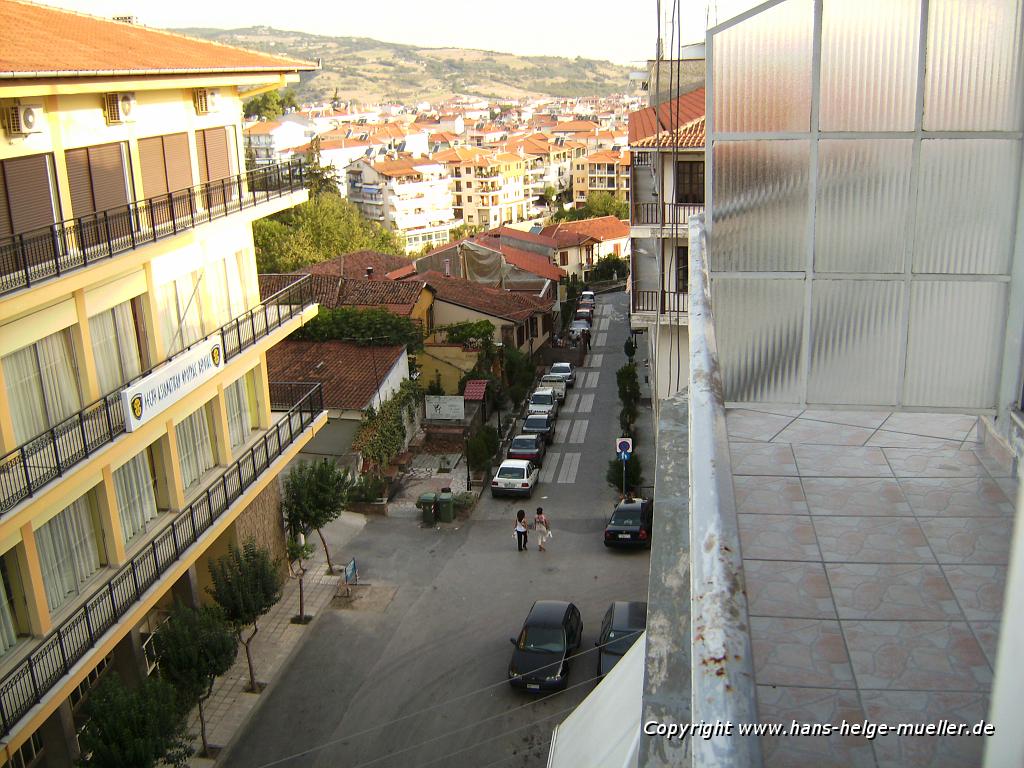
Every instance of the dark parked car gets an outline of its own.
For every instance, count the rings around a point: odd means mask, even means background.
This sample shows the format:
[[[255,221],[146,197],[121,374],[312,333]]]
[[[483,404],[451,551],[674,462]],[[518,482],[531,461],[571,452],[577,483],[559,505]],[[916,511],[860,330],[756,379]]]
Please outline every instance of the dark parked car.
[[[604,617],[599,638],[596,644],[599,648],[598,653],[597,672],[599,676],[606,675],[629,649],[646,627],[647,609],[647,602],[633,602],[617,601],[610,605]]]
[[[520,434],[513,438],[509,447],[506,458],[526,460],[539,467],[543,465],[543,461],[546,450],[546,445],[542,436],[538,434]]]
[[[604,545],[609,546],[642,546],[650,548],[651,541],[653,514],[653,504],[652,500],[627,498],[620,502],[613,512],[604,532]]]
[[[569,655],[581,645],[583,627],[579,609],[570,602],[545,600],[535,602],[517,638],[509,638],[515,649],[507,671],[510,685],[530,691],[538,691],[563,689],[568,685]]]
[[[574,317],[575,320],[583,320],[589,323],[592,323],[594,314],[593,309],[585,306],[580,306],[576,311]]]
[[[552,444],[554,437],[554,421],[549,414],[530,414],[526,418],[520,431],[524,434],[533,434],[540,435],[546,444]]]

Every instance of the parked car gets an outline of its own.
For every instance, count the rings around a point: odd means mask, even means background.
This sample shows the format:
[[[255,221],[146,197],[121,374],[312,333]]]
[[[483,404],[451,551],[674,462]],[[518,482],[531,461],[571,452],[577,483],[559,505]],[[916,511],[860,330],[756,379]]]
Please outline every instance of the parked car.
[[[642,546],[650,549],[652,532],[653,512],[653,502],[648,499],[640,499],[626,498],[616,506],[604,531],[604,545],[609,546]]]
[[[557,362],[551,365],[548,376],[560,376],[565,382],[567,387],[573,388],[576,381],[576,373],[574,368],[571,363],[565,362]]]
[[[584,331],[590,331],[591,326],[590,323],[584,320],[573,320],[570,324],[568,331],[570,338],[579,339]]]
[[[550,445],[553,441],[554,437],[554,419],[546,414],[532,414],[527,416],[520,431],[522,434],[536,434],[541,436],[546,444]]]
[[[564,401],[567,387],[566,382],[561,376],[549,374],[546,374],[540,378],[540,386],[553,389],[560,403]]]
[[[606,612],[601,627],[601,631],[597,643],[598,649],[597,672],[598,676],[605,676],[629,649],[646,627],[647,602],[634,602],[616,601],[611,604]]]
[[[557,418],[559,407],[558,402],[558,398],[554,390],[550,388],[538,388],[531,396],[528,405],[528,414],[538,413],[547,414],[553,418]]]
[[[596,302],[596,295],[594,291],[590,290],[583,290],[580,295],[580,301],[584,301],[588,300],[592,302]]]
[[[577,309],[587,309],[594,310],[596,306],[596,302],[590,298],[581,298],[577,304]]]
[[[524,460],[507,459],[500,465],[491,482],[491,494],[493,498],[501,495],[519,495],[531,497],[539,476],[539,470],[532,462]]]
[[[580,307],[575,311],[574,320],[583,320],[592,324],[593,320],[593,310],[584,307]]]
[[[508,450],[506,458],[530,461],[538,467],[542,467],[544,456],[546,452],[546,445],[542,435],[536,434],[521,434],[513,437]]]
[[[517,638],[509,638],[515,648],[508,667],[508,678],[511,686],[531,691],[559,690],[567,687],[571,653],[581,646],[583,626],[579,610],[574,604],[562,601],[545,600],[535,602]]]

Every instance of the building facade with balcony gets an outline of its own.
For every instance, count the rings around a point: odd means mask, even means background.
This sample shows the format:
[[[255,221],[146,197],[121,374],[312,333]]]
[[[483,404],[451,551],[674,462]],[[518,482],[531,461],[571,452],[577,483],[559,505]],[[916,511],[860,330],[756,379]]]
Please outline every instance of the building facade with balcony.
[[[449,241],[451,230],[463,223],[454,215],[450,173],[446,165],[426,158],[398,157],[385,157],[375,160],[360,158],[349,165],[346,173],[348,198],[359,207],[363,215],[403,237],[407,254],[419,253],[426,247],[436,247]]]
[[[588,196],[594,192],[605,192],[620,200],[627,202],[631,201],[630,160],[630,152],[626,150],[614,150],[608,149],[593,152],[573,160],[572,183],[572,196],[576,207],[581,207],[586,201]]]
[[[152,668],[146,641],[173,600],[202,601],[210,560],[250,537],[282,555],[284,540],[278,509],[277,473],[325,421],[317,386],[278,384],[267,379],[266,352],[317,312],[308,278],[295,280],[262,301],[258,293],[251,222],[306,200],[301,166],[273,164],[245,172],[241,96],[284,85],[311,65],[25,3],[1,2],[0,27],[19,32],[19,45],[0,54],[4,142],[0,143],[0,574],[0,721],[7,765],[71,766],[77,758],[77,708],[98,676],[111,667],[127,683],[142,681]]]
[[[528,214],[529,202],[526,190],[526,159],[518,154],[468,147],[458,147],[433,154],[433,161],[446,165],[451,172],[455,217],[468,225],[489,229],[525,220]]]

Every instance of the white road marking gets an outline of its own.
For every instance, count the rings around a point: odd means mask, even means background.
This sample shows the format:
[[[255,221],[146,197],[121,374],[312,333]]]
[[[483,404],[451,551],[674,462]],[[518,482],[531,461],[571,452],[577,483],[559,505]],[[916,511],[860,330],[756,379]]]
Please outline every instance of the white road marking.
[[[545,454],[544,461],[539,477],[540,482],[550,483],[554,478],[561,454],[557,452],[549,452]]]
[[[602,346],[606,345],[607,341],[607,332],[601,332],[597,334],[597,335],[593,343],[594,346]]]
[[[570,484],[575,482],[580,460],[581,453],[566,453],[559,473],[557,482],[560,484]]]
[[[570,414],[574,412],[577,406],[580,396],[578,392],[568,393],[560,410],[560,414]]]
[[[555,435],[554,442],[560,444],[564,442],[570,427],[570,419],[564,419],[556,422],[555,431]]]
[[[582,420],[578,420],[574,422],[568,442],[576,444],[580,444],[584,443],[587,430],[589,424],[589,420],[586,419]]]
[[[593,407],[595,396],[592,392],[591,394],[583,394],[579,404],[578,413],[590,413]]]
[[[598,323],[598,331],[605,331],[609,330],[610,323],[611,317],[603,317]]]
[[[586,382],[585,387],[589,389],[594,389],[598,387],[598,383],[600,375],[600,371],[592,371],[586,374]]]
[[[603,361],[604,353],[596,353],[598,354],[593,354],[588,358],[587,363],[587,368],[599,368],[603,365]]]

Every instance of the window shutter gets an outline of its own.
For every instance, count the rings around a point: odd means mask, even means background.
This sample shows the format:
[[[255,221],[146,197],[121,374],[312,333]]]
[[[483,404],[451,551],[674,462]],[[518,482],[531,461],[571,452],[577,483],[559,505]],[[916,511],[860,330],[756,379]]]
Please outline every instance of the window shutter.
[[[95,212],[89,168],[88,149],[83,148],[65,151],[65,160],[69,184],[72,207],[72,217],[79,218]]]
[[[92,185],[94,210],[101,211],[123,207],[128,204],[127,183],[123,149],[121,143],[112,143],[88,148],[89,168]]]
[[[5,178],[2,163],[0,163],[0,237],[7,237],[12,234],[11,221],[8,206]]]
[[[193,185],[188,137],[186,133],[181,133],[163,136],[168,191],[173,192],[189,188]]]
[[[4,165],[12,225],[14,232],[25,232],[52,225],[55,221],[50,179],[50,168],[47,155],[40,154],[6,160]]]

